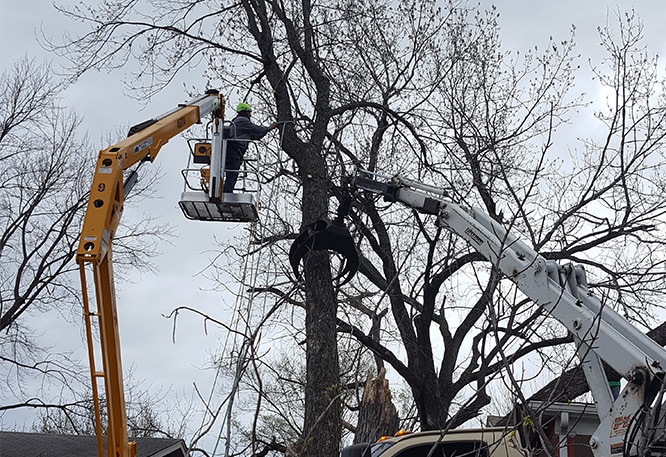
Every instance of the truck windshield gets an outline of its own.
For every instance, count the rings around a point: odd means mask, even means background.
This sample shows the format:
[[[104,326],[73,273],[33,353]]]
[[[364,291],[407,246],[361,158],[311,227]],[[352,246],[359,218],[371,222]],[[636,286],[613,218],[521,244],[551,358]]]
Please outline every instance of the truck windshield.
[[[387,454],[393,457],[489,457],[488,445],[481,441],[471,440],[469,441],[442,441],[433,449],[434,443],[420,444],[408,447],[396,452],[392,451]],[[389,448],[398,443],[390,442],[382,442],[373,444],[364,452],[363,457],[381,457]]]
[[[364,457],[379,457],[383,452],[395,443],[389,442],[380,442],[371,445],[369,451],[365,453]]]

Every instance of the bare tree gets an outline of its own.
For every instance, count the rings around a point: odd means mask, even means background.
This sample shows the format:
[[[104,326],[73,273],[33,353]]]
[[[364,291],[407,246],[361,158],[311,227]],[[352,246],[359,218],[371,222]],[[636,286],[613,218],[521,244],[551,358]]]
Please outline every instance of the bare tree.
[[[76,418],[83,402],[73,399],[82,398],[90,386],[89,369],[59,348],[44,347],[39,335],[34,333],[35,322],[50,311],[64,322],[78,323],[82,315],[77,268],[73,261],[79,236],[82,212],[86,203],[94,164],[95,150],[81,130],[81,120],[75,112],[62,107],[61,100],[65,85],[56,78],[50,66],[24,57],[0,75],[0,368],[3,386],[0,390],[0,413],[20,408],[62,412]],[[138,268],[145,266],[145,257],[127,255],[136,251],[135,242],[150,250],[155,247],[151,240],[167,235],[169,231],[159,231],[153,221],[144,220],[136,224],[125,227],[121,236],[119,260]],[[136,196],[146,195],[140,188]]]
[[[81,207],[85,204],[86,187],[91,164],[88,143],[78,133],[80,121],[76,115],[59,107],[58,97],[64,86],[53,79],[50,67],[27,58],[16,63],[0,76],[1,93],[0,98],[0,169],[2,177],[0,184],[0,342],[0,354],[6,386],[5,393],[16,392],[20,394],[23,376],[39,376],[56,381],[65,386],[76,386],[77,372],[81,381],[80,371],[65,356],[48,355],[48,350],[38,346],[31,336],[27,315],[55,308],[62,309],[63,316],[72,317],[66,310],[77,301],[76,291],[68,275],[75,268],[72,263]]]
[[[643,26],[636,14],[632,12],[616,13],[617,23],[608,23],[599,27],[599,35],[607,56],[602,62],[593,64],[593,71],[600,82],[606,97],[596,109],[596,116],[605,127],[606,136],[600,140],[586,139],[584,147],[601,159],[597,165],[587,164],[589,176],[585,193],[591,194],[593,185],[598,189],[596,196],[607,206],[607,211],[601,211],[602,205],[586,218],[596,226],[606,226],[608,242],[615,237],[619,242],[614,255],[605,256],[593,265],[600,269],[598,286],[603,292],[609,306],[613,306],[627,318],[646,328],[651,328],[654,321],[651,311],[663,307],[663,290],[662,286],[664,266],[657,253],[663,249],[663,243],[658,234],[661,229],[660,222],[664,209],[659,197],[664,185],[660,170],[664,167],[660,152],[663,147],[666,131],[663,125],[666,109],[664,105],[663,78],[659,73],[657,58],[651,54],[643,43]],[[568,369],[559,377],[529,397],[547,404],[551,401],[571,401],[587,392],[588,388],[580,366]],[[665,327],[663,323],[646,332],[659,344],[666,345]],[[618,171],[609,172],[610,167]]]
[[[548,258],[585,264],[598,294],[640,324],[649,324],[638,316],[649,302],[653,310],[660,304],[665,273],[659,254],[665,247],[658,235],[664,205],[659,196],[664,185],[655,170],[664,166],[659,151],[663,144],[663,103],[653,90],[657,83],[654,64],[639,47],[640,27],[632,13],[620,21],[622,33],[618,39],[604,31],[602,39],[609,52],[609,72],[601,79],[615,95],[598,116],[610,127],[600,144],[586,138],[582,149],[566,160],[555,147],[557,130],[563,129],[574,108],[583,109],[576,95],[568,95],[576,70],[571,40],[552,42],[543,54],[530,53],[519,63],[500,53],[495,18],[461,11],[447,24],[448,38],[438,61],[445,65],[432,67],[431,78],[441,77],[428,99],[415,113],[432,154],[420,167],[401,163],[402,175],[446,188],[454,200],[478,207],[522,236]],[[441,428],[472,419],[490,399],[486,391],[489,382],[526,354],[539,353],[546,368],[560,370],[546,347],[569,342],[567,335],[547,321],[470,248],[402,208],[375,210],[375,200],[362,200],[355,223],[369,243],[363,253],[374,252],[363,273],[385,294],[407,354],[407,363],[401,362],[389,346],[377,344],[366,338],[367,345],[386,359],[410,383],[424,428]],[[476,399],[466,404],[463,400],[469,384],[475,385]],[[402,246],[409,245],[410,255],[398,262]],[[369,267],[379,259],[384,272]],[[440,335],[439,345],[432,340],[433,329]],[[348,327],[348,331],[363,337],[362,332]],[[511,389],[519,394],[521,386],[515,383]],[[377,148],[378,158],[388,152]],[[640,75],[640,79],[628,79],[628,75]],[[441,346],[441,354],[432,351]]]
[[[287,321],[293,329],[284,338],[294,345],[306,343],[303,424],[296,452],[300,455],[336,456],[341,434],[341,400],[346,397],[338,363],[339,332],[373,354],[377,367],[389,366],[411,386],[421,428],[445,428],[472,420],[490,401],[487,385],[499,376],[512,375],[512,364],[533,353],[542,358],[544,368],[559,371],[570,359],[555,360],[548,348],[570,342],[568,336],[539,312],[474,251],[421,216],[358,194],[349,215],[361,250],[360,280],[341,288],[334,286],[331,261],[325,252],[312,252],[305,261],[305,281],[295,288],[283,280],[290,277],[285,246],[302,226],[332,213],[344,194],[338,179],[357,166],[387,175],[398,174],[446,188],[454,199],[480,208],[522,236],[548,258],[586,264],[597,293],[635,319],[657,304],[664,286],[663,242],[658,235],[664,208],[662,194],[663,98],[653,95],[658,81],[651,61],[639,58],[640,27],[631,14],[621,27],[625,32],[618,41],[607,33],[601,34],[612,66],[601,81],[616,90],[612,104],[598,111],[606,126],[603,142],[588,138],[569,157],[562,152],[574,149],[557,136],[577,110],[586,112],[582,98],[573,93],[577,64],[572,36],[519,56],[501,51],[496,11],[481,12],[462,1],[450,1],[442,9],[421,1],[377,2],[341,1],[333,7],[307,2],[244,0],[228,6],[205,2],[125,2],[97,8],[65,10],[65,15],[88,22],[89,32],[69,40],[62,49],[72,58],[75,76],[92,68],[123,66],[130,58],[140,64],[135,89],[157,91],[181,69],[202,62],[211,81],[221,81],[225,92],[253,96],[260,111],[275,113],[281,123],[279,148],[267,147],[258,159],[263,180],[283,198],[267,209],[260,230],[250,231],[251,243],[268,263],[243,289],[278,298],[255,319],[273,332]],[[357,369],[358,382],[368,374]],[[520,378],[511,387],[519,394]],[[243,337],[257,343],[250,331]]]
[[[2,238],[0,244],[0,261],[3,267],[0,295],[0,330],[7,330],[32,306],[40,305],[47,307],[72,298],[72,288],[59,288],[59,293],[48,293],[50,287],[60,285],[57,281],[71,269],[72,245],[77,236],[74,228],[78,222],[79,210],[84,205],[86,180],[90,163],[87,144],[81,142],[75,135],[80,122],[75,115],[66,112],[57,105],[60,88],[51,78],[51,71],[47,65],[40,66],[33,61],[23,60],[2,76],[2,133],[0,137],[2,176]]]

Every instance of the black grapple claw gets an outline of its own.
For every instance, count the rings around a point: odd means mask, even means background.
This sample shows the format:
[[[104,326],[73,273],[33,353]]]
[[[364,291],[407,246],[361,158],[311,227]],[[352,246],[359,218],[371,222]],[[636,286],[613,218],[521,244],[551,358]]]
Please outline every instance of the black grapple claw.
[[[299,267],[302,259],[311,251],[326,250],[334,251],[342,256],[344,260],[344,266],[342,272],[334,279],[339,279],[344,277],[340,285],[347,283],[357,272],[359,265],[359,259],[357,250],[352,237],[348,229],[341,223],[337,221],[332,221],[327,218],[322,218],[305,227],[291,246],[289,253],[289,258],[292,269],[296,277],[300,278],[301,272]]]

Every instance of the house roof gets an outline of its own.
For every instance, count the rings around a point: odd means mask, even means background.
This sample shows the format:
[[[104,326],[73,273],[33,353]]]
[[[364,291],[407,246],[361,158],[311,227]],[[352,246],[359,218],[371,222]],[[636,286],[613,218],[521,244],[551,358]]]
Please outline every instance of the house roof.
[[[95,436],[72,435],[61,435],[37,433],[14,432],[0,431],[0,457],[97,457],[97,444]],[[130,438],[136,442],[137,457],[184,457],[188,454],[183,440],[170,438]]]

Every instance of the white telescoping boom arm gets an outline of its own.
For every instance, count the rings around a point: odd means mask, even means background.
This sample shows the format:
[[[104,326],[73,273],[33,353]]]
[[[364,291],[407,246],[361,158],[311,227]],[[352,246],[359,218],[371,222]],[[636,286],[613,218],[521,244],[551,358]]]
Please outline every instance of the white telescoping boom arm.
[[[562,266],[551,260],[547,260],[482,211],[463,207],[446,199],[446,191],[406,179],[385,177],[360,170],[352,180],[352,187],[383,195],[386,201],[399,202],[411,208],[436,216],[438,223],[462,238],[516,284],[519,289],[536,304],[563,324],[573,336],[577,344],[578,352],[601,422],[590,441],[595,456],[628,455],[644,455],[643,451],[652,451],[654,455],[664,452],[663,443],[666,433],[666,427],[660,413],[666,358],[666,350],[640,331],[609,307],[603,305],[588,289],[583,267],[570,264]],[[602,360],[628,381],[618,397],[614,399],[602,364]]]

